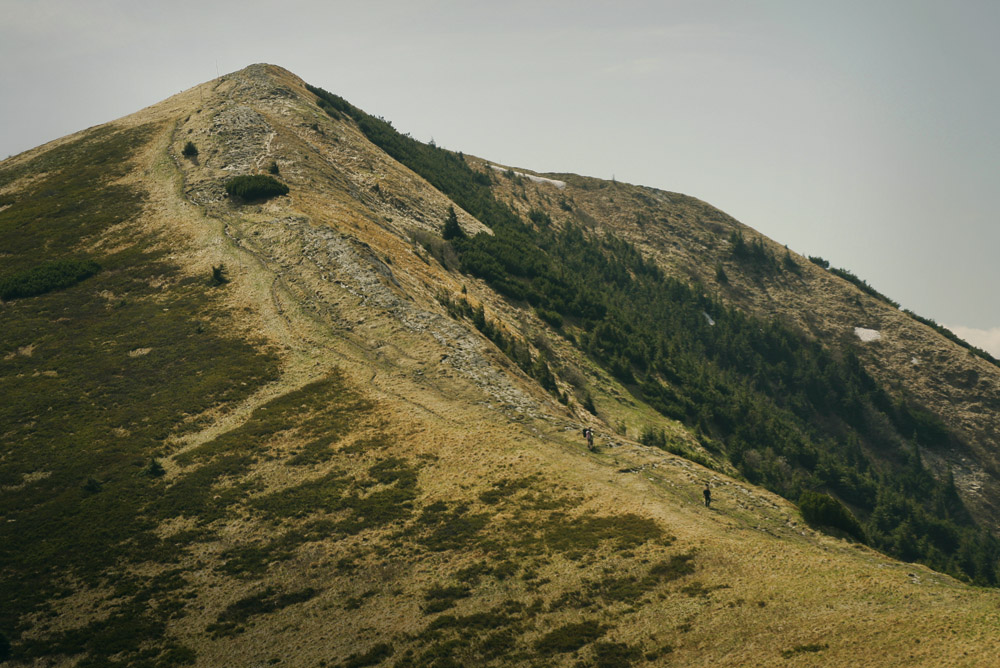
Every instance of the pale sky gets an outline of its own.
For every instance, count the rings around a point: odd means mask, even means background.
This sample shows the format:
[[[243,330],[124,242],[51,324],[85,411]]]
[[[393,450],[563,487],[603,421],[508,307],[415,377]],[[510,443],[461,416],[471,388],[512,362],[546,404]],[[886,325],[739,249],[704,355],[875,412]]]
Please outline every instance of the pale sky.
[[[197,84],[260,61],[277,64],[423,140],[499,162],[539,171],[572,172],[681,192],[704,200],[799,253],[820,256],[853,272],[904,306],[950,327],[1000,358],[1000,269],[996,257],[1000,244],[996,197],[1000,192],[1000,6],[996,0],[846,0],[723,0],[477,2],[473,0],[264,1],[0,0],[0,158],[130,113]]]

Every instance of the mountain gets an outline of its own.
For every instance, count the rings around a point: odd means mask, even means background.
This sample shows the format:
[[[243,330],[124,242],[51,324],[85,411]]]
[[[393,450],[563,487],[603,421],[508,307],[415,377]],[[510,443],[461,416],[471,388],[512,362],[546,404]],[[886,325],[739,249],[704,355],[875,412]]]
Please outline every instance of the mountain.
[[[857,278],[792,253],[703,202],[676,193],[565,174],[537,174],[417,142],[341,98],[272,65],[255,65],[181,93],[131,116],[57,140],[0,163],[0,320],[2,324],[0,434],[0,661],[6,666],[327,666],[988,665],[998,652],[997,487],[997,362],[891,303]],[[582,436],[584,426],[596,430],[593,449]]]

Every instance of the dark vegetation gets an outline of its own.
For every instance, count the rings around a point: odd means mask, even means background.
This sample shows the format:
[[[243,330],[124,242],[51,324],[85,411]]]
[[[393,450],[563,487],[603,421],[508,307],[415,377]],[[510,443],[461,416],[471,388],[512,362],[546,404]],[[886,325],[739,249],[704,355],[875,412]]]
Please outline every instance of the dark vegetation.
[[[506,221],[512,223],[518,222],[518,218],[509,208],[495,200],[489,188],[492,182],[489,174],[469,169],[463,156],[439,147],[421,143],[396,131],[390,122],[370,115],[355,107],[342,98],[319,88],[308,86],[309,90],[317,96],[318,103],[329,114],[335,118],[350,117],[368,138],[394,158],[415,171],[430,182],[434,187],[449,195],[462,208],[481,221]]]
[[[88,668],[100,668],[113,665],[140,665],[158,668],[193,664],[196,656],[194,651],[170,638],[165,632],[167,622],[182,615],[185,604],[182,592],[190,587],[178,571],[167,571],[153,578],[126,577],[115,582],[113,596],[116,603],[106,618],[93,621],[81,627],[26,641],[19,647],[14,648],[14,658],[67,655],[85,655],[76,665]]]
[[[0,277],[0,299],[7,301],[20,298],[31,297],[72,286],[96,274],[101,268],[99,264],[92,260],[82,260],[67,259],[45,262],[35,267],[8,276]]]
[[[448,213],[443,230],[442,236],[445,240],[460,239],[466,238],[466,235],[460,226],[454,207],[449,207]]]
[[[856,540],[863,542],[866,540],[863,529],[850,511],[841,503],[829,495],[806,490],[799,499],[798,504],[804,519],[811,525],[818,528],[830,528],[842,531]]]
[[[206,631],[214,637],[240,634],[245,631],[245,626],[252,617],[266,615],[294,604],[301,603],[309,600],[318,594],[319,590],[312,588],[305,588],[294,592],[282,593],[277,592],[271,587],[261,592],[243,598],[227,606],[218,616],[217,621],[207,626]]]
[[[829,648],[828,643],[820,644],[816,643],[799,645],[781,652],[781,656],[786,659],[788,659],[798,654],[807,653],[814,653],[822,651]]]
[[[559,316],[567,336],[642,399],[667,416],[685,422],[751,480],[796,501],[806,491],[830,493],[864,519],[863,527],[868,543],[900,558],[919,561],[978,583],[996,585],[999,581],[1000,541],[971,520],[950,480],[935,479],[923,465],[919,450],[950,447],[957,439],[937,417],[918,406],[891,397],[863,368],[851,349],[831,350],[778,321],[753,318],[704,293],[702,289],[667,277],[628,243],[609,234],[593,233],[568,221],[558,229],[540,218],[526,223],[492,195],[490,175],[470,168],[462,155],[416,141],[320,89],[312,89],[326,109],[352,118],[371,141],[408,166],[492,229],[494,234],[451,240],[464,272],[480,278],[514,302]],[[773,256],[759,240],[748,243],[738,233],[732,241],[735,258],[759,271],[799,270]],[[442,300],[452,312],[472,319],[481,330],[491,324],[459,300]],[[499,339],[498,346],[525,369],[528,360],[520,349]],[[851,281],[884,300],[862,281]]]
[[[758,237],[747,243],[741,231],[733,231],[729,239],[732,256],[746,267],[758,272],[775,272],[780,270],[782,266],[772,253],[765,246],[762,239]]]
[[[539,654],[545,656],[573,652],[601,637],[607,630],[600,624],[592,619],[583,622],[567,624],[552,630],[535,643],[535,647]]]
[[[212,273],[210,281],[213,286],[218,286],[223,285],[229,282],[224,265],[220,263],[220,265],[212,267]]]
[[[182,150],[182,156],[189,158],[193,158],[197,156],[199,152],[195,144],[191,141],[187,141],[184,146]]]
[[[289,190],[288,186],[275,179],[272,175],[257,174],[255,175],[244,175],[235,177],[226,182],[225,188],[228,195],[247,202],[263,200],[288,194]]]
[[[394,651],[392,645],[385,643],[378,643],[365,653],[359,654],[353,654],[342,664],[343,668],[363,668],[369,666],[376,666],[392,656]]]
[[[579,506],[579,499],[551,494],[551,485],[538,476],[499,480],[478,495],[490,512],[478,512],[467,502],[436,501],[427,505],[389,540],[396,546],[415,544],[423,549],[442,553],[440,558],[459,557],[465,565],[423,590],[421,608],[428,621],[422,632],[404,638],[410,646],[405,652],[393,654],[395,666],[548,665],[560,654],[579,651],[590,654],[598,665],[628,666],[641,657],[641,648],[615,644],[629,660],[611,664],[610,647],[594,642],[613,629],[611,623],[633,612],[631,606],[694,570],[693,555],[668,555],[664,549],[674,540],[653,521],[629,514],[617,517],[571,512]],[[540,596],[523,601],[513,597],[544,588],[551,580],[539,576],[538,569],[567,559],[595,574],[594,580],[583,578],[584,590],[546,604]],[[661,556],[645,574],[633,575],[608,569],[608,554],[626,555],[641,547]],[[594,605],[588,614],[604,617],[581,624],[566,623],[563,612]],[[511,597],[484,610],[484,592],[497,592],[499,582]],[[617,607],[610,611],[596,609],[604,601]],[[480,553],[481,559],[468,564],[466,555]],[[404,547],[403,554],[415,554]]]
[[[550,603],[549,611],[557,611],[568,608],[579,609],[588,609],[616,612],[621,610],[615,604],[620,604],[630,609],[640,603],[648,601],[647,593],[659,589],[662,585],[694,573],[693,554],[672,555],[669,560],[658,562],[643,576],[631,574],[606,573],[601,578],[583,580],[581,589],[574,591],[568,591]]]
[[[857,276],[849,270],[833,267],[828,267],[828,271],[833,274],[850,282],[867,294],[896,308],[899,308],[899,303],[891,299],[877,290],[865,281]]]
[[[638,439],[642,444],[664,450],[698,463],[707,468],[719,470],[719,464],[701,452],[695,451],[684,445],[672,442],[667,437],[664,430],[648,426],[643,427]],[[714,445],[710,439],[704,438],[708,445],[714,447]]]
[[[243,425],[174,458],[175,463],[191,471],[167,488],[157,506],[157,513],[164,518],[182,515],[209,522],[225,515],[230,504],[243,499],[253,490],[249,482],[213,490],[213,485],[225,480],[243,477],[253,464],[271,456],[270,446],[276,435],[293,436],[302,441],[302,449],[288,461],[290,465],[304,465],[312,461],[328,459],[340,437],[364,419],[372,407],[371,403],[345,387],[342,376],[336,373],[281,396],[256,409]],[[362,481],[351,481],[335,471],[293,487],[254,499],[247,506],[274,521],[289,518],[302,510],[298,503],[351,503]],[[374,474],[385,481],[390,474],[404,480],[402,487],[410,488],[412,481],[402,462],[388,466],[381,464]],[[344,528],[349,527],[350,518],[344,518]],[[380,495],[366,501],[374,504]],[[402,511],[390,508],[389,514]]]
[[[194,533],[162,539],[154,533],[157,512],[146,512],[160,501],[165,483],[152,462],[163,455],[166,437],[199,426],[194,417],[209,409],[243,399],[276,375],[276,359],[234,333],[228,314],[213,302],[204,281],[182,276],[167,259],[162,240],[117,227],[139,214],[145,195],[140,189],[113,183],[127,173],[132,152],[146,143],[156,127],[142,127],[128,130],[98,129],[56,148],[15,169],[0,170],[0,187],[31,173],[45,175],[17,192],[12,205],[0,212],[0,236],[4,241],[4,274],[27,276],[56,257],[79,257],[82,249],[105,239],[106,253],[89,259],[103,268],[84,282],[9,303],[5,308],[0,372],[5,388],[0,413],[5,438],[0,439],[0,516],[0,628],[11,641],[11,657],[28,661],[48,655],[89,653],[78,665],[111,665],[110,656],[123,663],[161,666],[190,664],[194,653],[176,644],[166,632],[165,619],[184,612],[177,592],[187,586],[180,577],[156,576],[141,582],[127,575],[129,564],[151,562],[165,568],[197,538]],[[84,587],[117,582],[107,618],[87,626],[25,643],[21,638],[27,613],[46,613],[64,592],[67,580]],[[193,416],[191,421],[178,427],[178,416]],[[149,355],[129,356],[136,349],[150,349]],[[154,277],[163,287],[150,287]]]
[[[451,586],[446,586],[436,585],[429,590],[425,595],[425,604],[424,609],[425,613],[434,613],[443,611],[454,606],[457,600],[469,597],[471,593],[470,587],[457,585]]]

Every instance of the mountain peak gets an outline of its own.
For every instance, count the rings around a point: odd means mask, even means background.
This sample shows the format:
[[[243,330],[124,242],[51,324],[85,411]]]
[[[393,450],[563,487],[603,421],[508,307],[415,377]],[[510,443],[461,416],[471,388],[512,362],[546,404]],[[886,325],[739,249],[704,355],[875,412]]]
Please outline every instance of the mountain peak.
[[[0,536],[1,660],[210,666],[233,661],[303,665],[520,665],[785,664],[792,656],[833,666],[988,664],[1000,642],[982,631],[995,612],[997,592],[960,583],[996,584],[996,518],[997,368],[858,284],[791,252],[702,201],[676,193],[569,174],[538,174],[415,142],[380,119],[272,64],[255,64],[188,90],[118,121],[46,145],[0,164],[0,230],[4,243],[1,373],[9,400],[1,407]],[[881,333],[862,341],[854,328]]]

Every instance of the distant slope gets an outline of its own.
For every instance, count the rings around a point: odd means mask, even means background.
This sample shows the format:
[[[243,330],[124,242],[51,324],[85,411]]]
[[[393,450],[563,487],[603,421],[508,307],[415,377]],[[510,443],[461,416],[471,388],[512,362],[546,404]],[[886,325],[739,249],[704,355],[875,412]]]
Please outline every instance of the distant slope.
[[[811,335],[829,348],[846,348],[856,353],[866,369],[894,397],[939,419],[959,440],[944,447],[922,442],[927,465],[942,479],[950,468],[965,502],[982,522],[997,531],[1000,491],[997,486],[1000,448],[1000,369],[939,334],[925,322],[864,291],[764,237],[704,202],[680,194],[568,175],[551,175],[569,182],[569,190],[561,195],[577,212],[576,218],[560,206],[552,216],[596,222],[632,242],[669,274],[702,285],[710,293],[759,317],[773,317]],[[528,186],[520,199],[518,183],[500,182],[508,196],[523,214],[544,203]],[[853,335],[856,327],[880,331],[879,341],[867,345]],[[743,238],[746,252],[737,253],[732,243],[734,236]]]
[[[368,138],[422,175],[489,226],[492,233],[452,239],[448,244],[463,272],[481,278],[501,294],[531,309],[654,409],[697,430],[705,444],[734,465],[748,479],[796,501],[804,492],[831,491],[864,518],[866,541],[893,555],[992,585],[999,581],[1000,541],[986,528],[977,527],[961,500],[952,472],[940,470],[936,479],[924,465],[924,451],[955,460],[970,450],[931,408],[879,385],[858,360],[855,347],[843,339],[825,346],[796,325],[766,314],[750,317],[678,279],[672,278],[601,220],[634,220],[640,228],[669,226],[673,200],[632,186],[568,177],[562,188],[524,178],[512,170],[473,169],[461,156],[413,140],[321,89],[311,89],[333,118],[351,117]],[[807,269],[786,250],[779,253],[718,212],[697,206],[688,227],[711,234],[724,245],[728,274],[720,259],[715,265],[715,284],[730,289],[729,273],[794,293]],[[497,344],[545,387],[565,400],[543,354],[534,357],[503,339]],[[587,203],[592,191],[608,191],[601,201],[609,208],[596,217],[574,203],[579,192]],[[447,302],[451,312],[471,318],[475,312],[461,299]],[[655,429],[644,425],[642,437],[649,444],[666,444]],[[494,180],[511,196],[510,206],[497,200],[491,188]],[[862,536],[850,514],[841,511],[843,528]],[[728,238],[719,239],[719,221],[730,222]],[[688,244],[685,234],[671,234],[674,247]],[[481,316],[476,327],[487,330]]]
[[[760,389],[796,379],[761,352],[776,345],[853,375],[865,412],[878,410],[878,375],[847,357],[755,310],[754,276],[720,254],[731,286],[710,295],[696,270],[725,244],[698,249],[704,218],[683,226],[648,223],[648,239],[636,233],[632,203],[695,207],[687,198],[565,175],[566,189],[492,172],[479,160],[407,146],[455,171],[457,182],[410,169],[411,157],[379,148],[365,133],[366,116],[328,101],[324,110],[300,79],[274,66],[256,65],[182,93],[129,117],[0,162],[1,279],[57,261],[94,261],[101,270],[67,286],[1,303],[0,415],[0,659],[13,666],[442,665],[858,665],[987,665],[1000,649],[994,629],[1000,595],[810,529],[790,502],[727,473],[752,477],[751,450],[763,464],[780,460],[752,435],[725,431],[722,394],[748,411],[742,424],[800,432],[803,456],[839,463],[842,450],[818,448],[811,423],[779,392]],[[226,183],[236,175],[267,173],[290,187],[287,195],[247,203],[226,197]],[[932,490],[949,489],[903,452],[876,459],[872,443],[858,441],[856,456],[909,473]],[[893,446],[906,444],[895,389],[883,413]],[[745,360],[727,360],[728,342],[750,336]],[[828,490],[829,482],[794,481],[807,464],[791,460],[792,484]],[[440,237],[452,209],[466,240]],[[585,424],[597,428],[596,451],[589,452],[579,432]],[[857,428],[831,408],[830,430]],[[975,533],[969,523],[956,525],[960,541]],[[712,508],[700,500],[705,483],[712,484]]]

